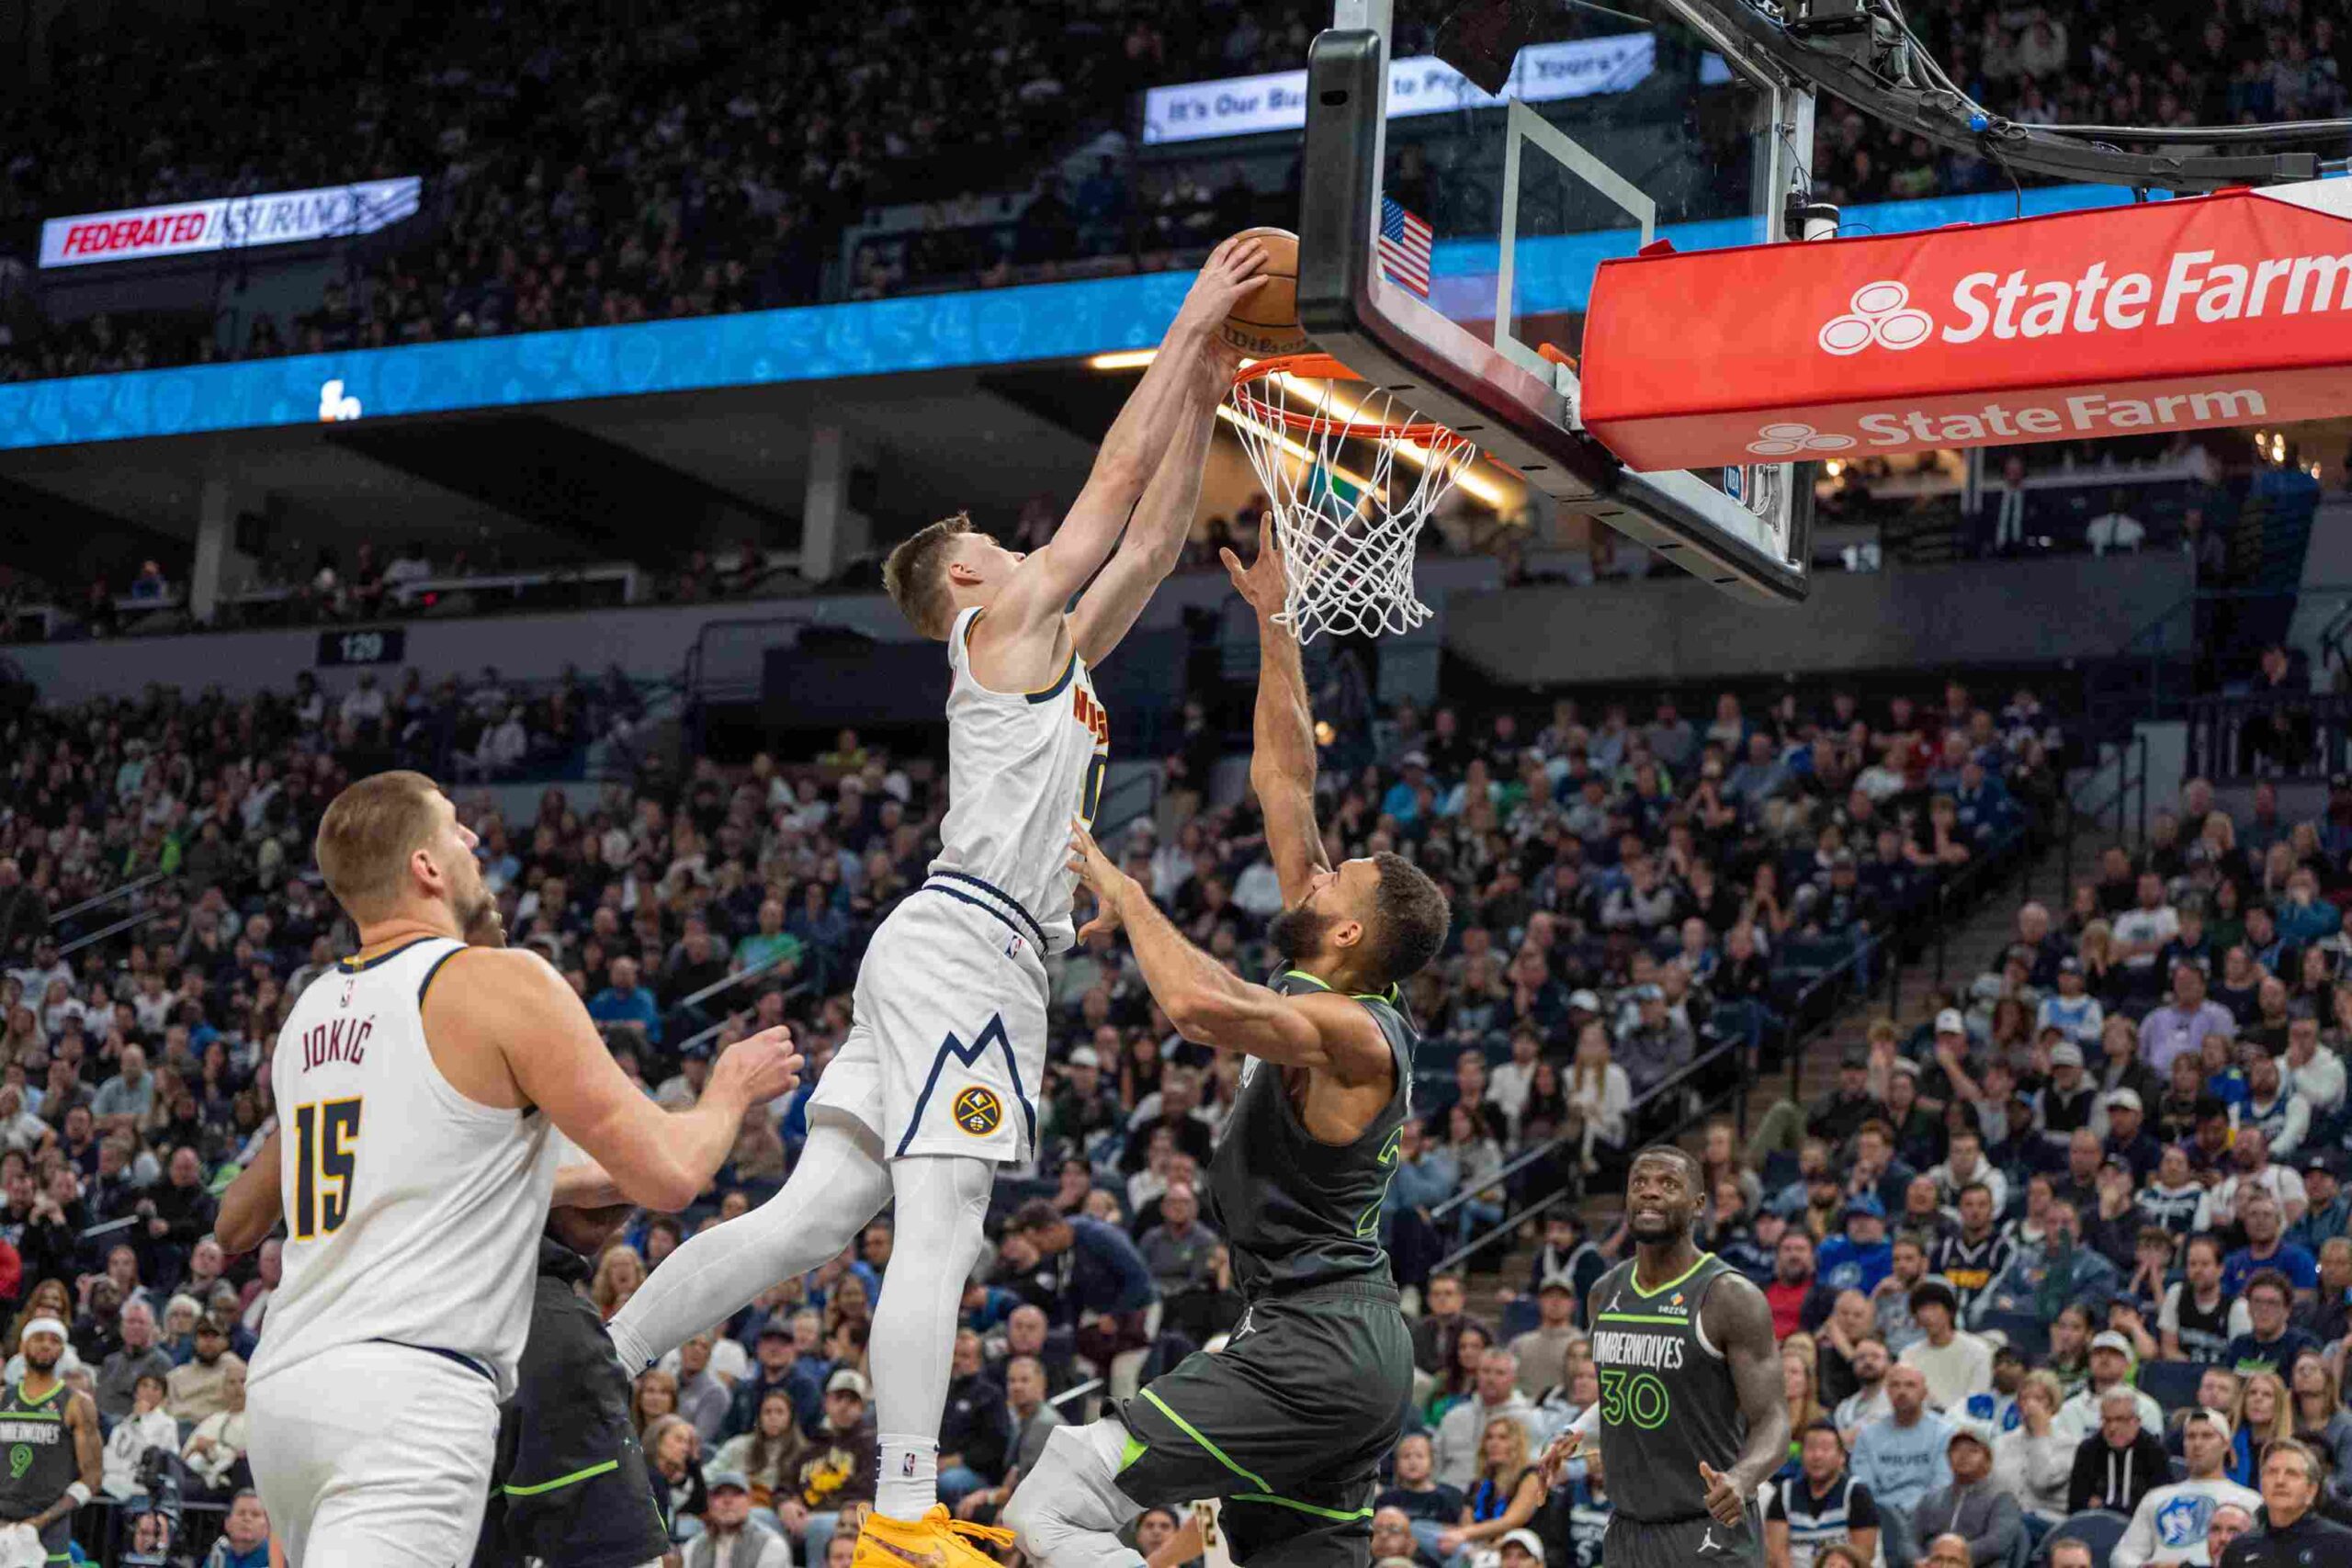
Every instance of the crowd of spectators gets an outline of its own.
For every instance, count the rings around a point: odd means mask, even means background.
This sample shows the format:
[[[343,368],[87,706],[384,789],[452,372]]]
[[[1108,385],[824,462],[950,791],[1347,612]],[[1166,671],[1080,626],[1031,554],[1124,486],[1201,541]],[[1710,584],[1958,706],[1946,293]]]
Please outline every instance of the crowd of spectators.
[[[1148,166],[1120,155],[1073,179],[1057,163],[1092,135],[1125,135],[1145,86],[1296,66],[1326,11],[1306,0],[1182,6],[1167,0],[1097,0],[1074,11],[998,0],[943,33],[916,5],[772,14],[733,0],[705,0],[654,18],[556,0],[528,0],[429,28],[358,8],[243,7],[232,26],[161,26],[60,51],[45,84],[0,102],[0,132],[17,151],[0,169],[0,234],[30,235],[41,217],[414,173],[427,181],[424,236],[354,252],[312,309],[210,319],[154,311],[45,326],[36,312],[0,310],[0,380],[696,315],[892,292],[942,275],[980,282],[1033,281],[1059,263],[1123,255],[1134,265],[1178,265],[1236,220],[1255,220],[1261,197],[1217,166]],[[1924,13],[1928,50],[1974,97],[2021,120],[2174,125],[2328,116],[2339,111],[2352,66],[2352,31],[2308,0],[2216,0],[2185,51],[2178,18],[2109,6],[1976,3]],[[1823,115],[1815,152],[1817,191],[1845,203],[2006,186],[2003,167],[1889,133],[1849,110]],[[826,280],[843,229],[892,199],[937,202],[940,222]],[[986,222],[987,191],[1019,191],[1015,221]],[[76,105],[138,102],[137,116],[88,117]]]
[[[1393,710],[1351,731],[1327,759],[1325,821],[1348,852],[1396,845],[1447,883],[1458,911],[1454,942],[1411,996],[1426,1028],[1414,1124],[1388,1207],[1389,1234],[1414,1298],[1445,1292],[1430,1266],[1523,1203],[1610,1169],[1645,1124],[1680,1112],[1682,1095],[1644,1097],[1718,1042],[1750,1043],[1781,998],[1781,961],[1808,944],[1866,945],[1936,883],[2032,815],[2053,785],[2054,727],[2026,694],[1996,716],[1955,684],[1939,700],[1866,711],[1850,692],[1750,708],[1724,693],[1700,724],[1662,702],[1638,722],[1623,705],[1561,705],[1523,728],[1516,713]],[[107,1376],[121,1351],[162,1372],[164,1417],[197,1422],[234,1399],[233,1361],[264,1328],[274,1253],[227,1260],[207,1238],[214,1195],[274,1123],[266,1066],[287,1008],[352,940],[307,863],[317,817],[346,778],[448,750],[447,724],[492,727],[503,691],[492,673],[434,688],[410,675],[239,700],[175,694],[17,715],[6,734],[9,782],[0,826],[0,1295],[65,1313],[114,1422],[144,1415],[134,1368]],[[630,785],[576,801],[550,790],[535,819],[508,822],[453,780],[512,933],[561,968],[648,1095],[691,1100],[714,1052],[740,1032],[788,1018],[819,1070],[844,1036],[854,966],[878,918],[922,878],[944,807],[935,766],[842,736],[795,763],[648,765]],[[962,1506],[984,1517],[1053,1417],[1041,1401],[1095,1375],[1139,1377],[1228,1325],[1240,1305],[1197,1182],[1238,1075],[1170,1032],[1116,942],[1099,940],[1054,966],[1055,1035],[1037,1168],[1006,1190],[992,1275],[973,1288],[945,1474]],[[673,1485],[681,1535],[741,1517],[786,1530],[811,1562],[872,1478],[863,1361],[866,1315],[889,1254],[887,1224],[809,1279],[787,1282],[639,1391],[648,1451]],[[1122,855],[1198,941],[1252,973],[1278,897],[1252,805],[1207,797],[1224,740],[1195,708],[1167,768],[1163,810],[1125,829]],[[716,1188],[684,1216],[644,1215],[596,1265],[594,1296],[609,1311],[688,1233],[762,1200],[781,1182],[804,1129],[798,1101],[749,1123]],[[1449,1347],[1426,1412],[1446,1470],[1459,1469],[1464,1440],[1443,1419],[1479,1370]],[[234,1461],[191,1427],[190,1487],[233,1489]],[[51,920],[82,899],[152,872],[161,879],[121,905]],[[145,923],[66,953],[63,941],[130,912]],[[1551,1145],[1547,1156],[1502,1178],[1506,1158]],[[1566,1325],[1548,1305],[1536,1327],[1556,1341]]]

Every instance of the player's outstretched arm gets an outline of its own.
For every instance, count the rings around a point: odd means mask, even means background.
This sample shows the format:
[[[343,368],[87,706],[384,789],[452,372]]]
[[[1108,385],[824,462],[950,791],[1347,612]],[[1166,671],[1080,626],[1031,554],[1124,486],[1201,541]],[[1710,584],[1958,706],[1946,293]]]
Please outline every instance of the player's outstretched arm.
[[[1291,906],[1306,897],[1311,878],[1329,866],[1315,813],[1314,794],[1317,765],[1311,709],[1297,637],[1272,619],[1283,607],[1286,579],[1270,513],[1261,521],[1258,554],[1246,570],[1231,549],[1222,550],[1221,557],[1237,589],[1257,614],[1261,674],[1255,701],[1250,779],[1264,818],[1268,848],[1284,903]]]
[[[1722,1348],[1747,1431],[1743,1448],[1728,1471],[1720,1472],[1702,1462],[1709,1511],[1718,1522],[1734,1528],[1742,1524],[1760,1485],[1786,1461],[1790,1438],[1790,1422],[1770,1308],[1760,1289],[1741,1276],[1721,1275],[1708,1292],[1701,1312],[1708,1338]]]
[[[619,1196],[651,1209],[672,1213],[690,1203],[729,1154],[745,1110],[792,1090],[800,1063],[785,1028],[763,1032],[732,1046],[716,1064],[699,1102],[685,1111],[666,1113],[646,1100],[622,1074],[577,995],[549,964],[528,949],[469,949],[452,955],[426,999],[428,1036],[480,1059],[503,1058],[519,1100],[543,1108],[553,1123],[608,1173]]]
[[[1109,558],[1134,509],[1183,423],[1182,415],[1212,332],[1235,305],[1259,286],[1266,254],[1257,241],[1218,245],[1197,276],[1151,364],[1106,434],[1089,479],[1054,537],[1013,571],[974,636],[977,643],[1009,648],[1044,628],[1057,628],[1071,600]]]
[[[266,1136],[253,1158],[221,1194],[217,1212],[213,1236],[228,1256],[234,1258],[257,1247],[279,1224],[283,1213],[279,1134],[275,1130]]]
[[[1205,456],[1222,397],[1239,358],[1214,336],[1204,344],[1177,423],[1178,433],[1162,456],[1109,562],[1082,594],[1071,617],[1071,633],[1078,655],[1097,667],[1124,637],[1156,589],[1179,561],[1197,511]]]
[[[1346,1086],[1389,1082],[1395,1071],[1392,1052],[1372,1016],[1350,998],[1328,992],[1293,998],[1236,977],[1206,952],[1191,943],[1153,903],[1145,890],[1112,863],[1082,825],[1073,822],[1071,868],[1093,892],[1105,918],[1124,926],[1148,987],[1180,1034],[1198,1043],[1246,1053],[1280,1066],[1324,1071]]]

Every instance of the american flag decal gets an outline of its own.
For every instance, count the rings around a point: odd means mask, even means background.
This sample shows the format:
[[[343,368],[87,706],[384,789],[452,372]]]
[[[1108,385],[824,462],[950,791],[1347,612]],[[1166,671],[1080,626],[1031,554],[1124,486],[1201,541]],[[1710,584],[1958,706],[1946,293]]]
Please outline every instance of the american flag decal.
[[[1424,299],[1430,296],[1432,233],[1429,224],[1391,198],[1384,197],[1381,225],[1376,248],[1384,276]]]

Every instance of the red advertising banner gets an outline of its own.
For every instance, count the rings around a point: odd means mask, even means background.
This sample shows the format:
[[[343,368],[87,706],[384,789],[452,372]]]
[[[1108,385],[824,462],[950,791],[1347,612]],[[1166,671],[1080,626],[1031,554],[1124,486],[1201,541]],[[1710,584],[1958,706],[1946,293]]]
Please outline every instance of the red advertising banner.
[[[2058,440],[2312,418],[2352,412],[2352,180],[2335,180],[1913,233],[1610,260],[1598,270],[1583,339],[1581,415],[1587,428],[1636,471]]]

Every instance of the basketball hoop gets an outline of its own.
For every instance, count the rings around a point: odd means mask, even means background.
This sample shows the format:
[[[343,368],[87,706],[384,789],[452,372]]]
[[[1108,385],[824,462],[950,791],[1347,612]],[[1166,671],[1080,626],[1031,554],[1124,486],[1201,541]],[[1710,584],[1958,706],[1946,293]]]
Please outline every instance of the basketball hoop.
[[[1236,377],[1228,399],[1234,423],[1265,491],[1286,576],[1285,607],[1274,618],[1305,644],[1321,632],[1377,634],[1409,631],[1433,614],[1415,594],[1412,573],[1419,535],[1430,513],[1477,455],[1476,444],[1413,411],[1329,355],[1307,354],[1270,358],[1246,365]],[[1360,467],[1342,462],[1354,454]]]

